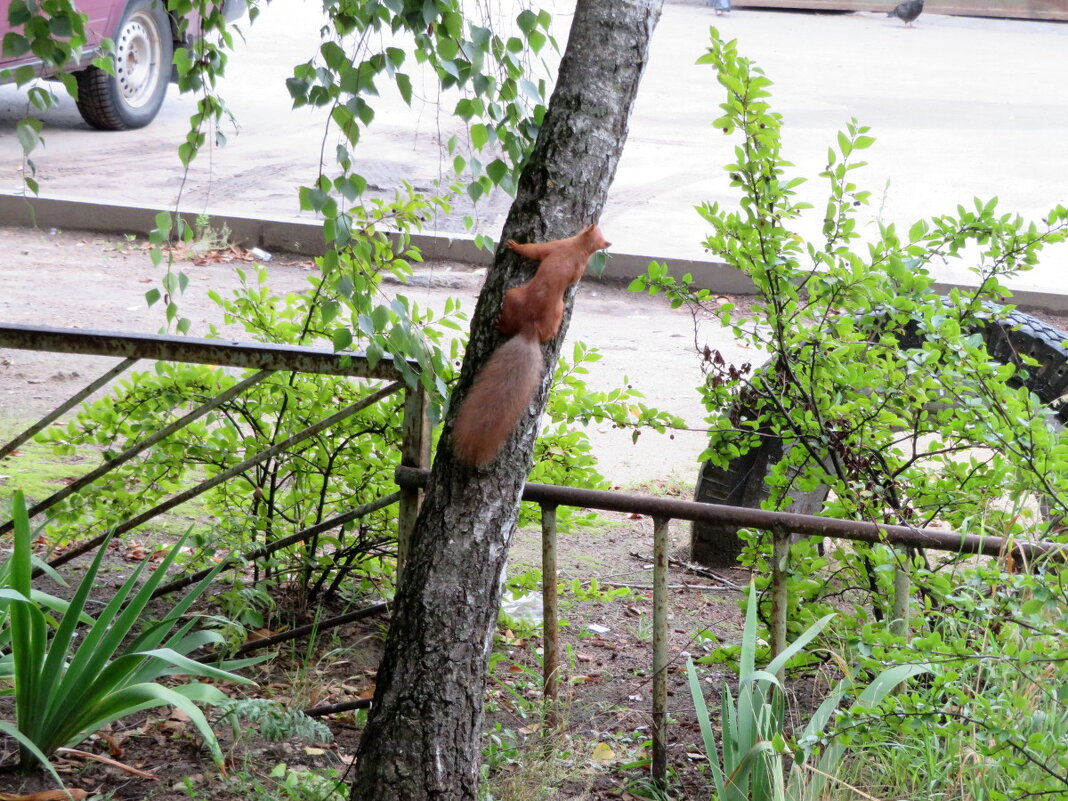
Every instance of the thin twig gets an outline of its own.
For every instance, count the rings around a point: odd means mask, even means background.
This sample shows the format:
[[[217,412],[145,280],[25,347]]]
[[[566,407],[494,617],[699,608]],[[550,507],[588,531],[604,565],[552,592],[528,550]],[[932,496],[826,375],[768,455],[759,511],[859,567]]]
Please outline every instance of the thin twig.
[[[687,572],[722,583],[726,587],[731,589],[740,591],[745,588],[720,575],[702,566],[693,563],[671,558],[669,558],[669,565],[679,568]],[[630,556],[646,562],[651,562],[653,558],[642,555],[636,552],[631,552]]]
[[[56,749],[56,753],[97,761],[116,768],[141,778],[156,780],[159,778],[155,775],[105,756],[67,747],[61,747]]]

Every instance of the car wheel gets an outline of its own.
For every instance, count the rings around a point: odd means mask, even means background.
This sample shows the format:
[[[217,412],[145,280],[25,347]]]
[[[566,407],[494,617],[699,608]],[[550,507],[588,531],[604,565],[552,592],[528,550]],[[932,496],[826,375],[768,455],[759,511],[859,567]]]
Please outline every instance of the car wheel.
[[[80,114],[89,125],[102,130],[125,130],[143,127],[154,119],[164,99],[172,69],[173,43],[169,18],[161,0],[131,0],[114,35],[114,76],[92,65],[76,74],[79,89],[77,104]]]

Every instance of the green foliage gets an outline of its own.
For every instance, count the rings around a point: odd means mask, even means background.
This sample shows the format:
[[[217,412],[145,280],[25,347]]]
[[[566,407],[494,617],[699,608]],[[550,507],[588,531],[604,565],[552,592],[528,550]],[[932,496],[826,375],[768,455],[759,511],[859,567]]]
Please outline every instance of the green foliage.
[[[384,0],[354,4],[331,0],[323,5],[329,22],[321,29],[322,41],[315,58],[296,66],[286,84],[295,107],[312,106],[329,109],[328,126],[336,131],[334,152],[325,154],[315,183],[299,188],[300,207],[322,218],[328,253],[322,266],[330,273],[351,247],[359,252],[373,236],[385,239],[385,230],[406,232],[441,209],[449,210],[451,199],[462,192],[475,202],[496,188],[514,193],[517,175],[535,138],[545,112],[546,80],[535,76],[530,58],[554,42],[549,34],[550,14],[525,8],[512,20],[496,18],[488,6],[472,11],[457,0],[432,0],[417,7]],[[406,188],[409,199],[422,205],[424,212],[416,217],[406,213],[400,200],[390,203],[368,196],[368,180],[356,170],[358,143],[375,118],[376,98],[391,86],[407,104],[413,101],[413,86],[430,79],[457,99],[450,113],[464,124],[466,137],[453,136],[444,144],[454,178],[426,176],[436,187],[429,197]],[[174,55],[181,89],[201,93],[179,156],[187,167],[205,145],[226,143],[221,124],[230,117],[224,101],[214,90],[216,79],[225,71],[227,51],[233,47],[232,34],[213,0],[172,0],[168,7],[183,21],[193,11],[203,20],[201,27],[210,35]],[[150,239],[160,247],[172,237],[189,238],[188,225],[162,214]],[[189,324],[177,315],[176,294],[166,283],[186,283],[169,262],[163,289],[168,298],[167,321],[180,331]],[[372,345],[384,352],[420,359],[423,349],[418,340],[387,343],[373,336]],[[250,17],[255,20],[259,3],[250,2]],[[162,250],[156,249],[154,259],[162,262]],[[481,234],[475,242],[490,247]],[[414,346],[414,350],[398,349],[397,344]]]
[[[10,680],[14,674],[14,663],[11,651],[11,642],[10,611],[12,600],[4,591],[14,589],[12,574],[16,560],[9,559],[0,565],[0,680]],[[46,623],[54,628],[57,624],[55,618],[49,612],[55,612],[61,616],[67,614],[70,604],[66,601],[31,587],[29,598],[44,611]],[[59,574],[35,555],[30,553],[30,570],[38,570],[61,586],[68,586]],[[20,525],[25,524],[28,528],[28,520],[24,524],[25,511],[24,506],[11,509],[10,519],[20,518]],[[92,624],[92,618],[83,612],[79,616],[82,623]],[[25,496],[17,495],[19,499]]]
[[[528,58],[553,42],[548,33],[550,18],[547,12],[523,9],[512,23],[491,18],[485,8],[479,20],[457,0],[435,0],[418,7],[380,0],[359,4],[325,3],[332,25],[325,30],[318,58],[297,66],[287,84],[296,108],[305,105],[329,107],[332,121],[344,139],[335,156],[342,173],[333,180],[322,175],[315,186],[301,189],[302,206],[325,214],[328,242],[347,243],[345,216],[331,196],[340,196],[351,202],[363,194],[367,181],[351,171],[354,149],[376,114],[372,103],[384,84],[391,83],[406,103],[413,101],[411,65],[435,78],[443,90],[454,90],[461,96],[451,113],[466,124],[466,143],[454,136],[445,144],[457,177],[467,174],[465,193],[475,201],[497,186],[514,193],[516,177],[545,114],[546,81],[532,76]]]
[[[576,342],[573,348],[571,361],[561,358],[554,376],[554,391],[547,408],[548,413],[562,425],[571,426],[578,422],[587,427],[590,423],[609,423],[613,428],[630,430],[635,442],[645,429],[663,433],[673,428],[680,428],[685,425],[681,418],[648,406],[640,401],[644,396],[624,378],[623,386],[604,392],[590,391],[582,377],[589,374],[588,365],[595,364],[603,358],[599,351],[583,342]]]
[[[296,709],[291,709],[278,702],[267,699],[248,698],[228,701],[217,706],[222,720],[230,723],[236,742],[247,728],[256,731],[266,740],[272,742],[283,742],[295,739],[302,739],[317,743],[331,742],[332,734],[326,725]]]
[[[736,700],[727,686],[723,687],[721,705],[721,748],[717,748],[710,718],[693,661],[689,659],[686,670],[718,801],[819,801],[828,776],[833,779],[844,754],[844,745],[825,732],[843,698],[856,694],[856,705],[862,708],[878,704],[903,681],[930,670],[926,666],[911,664],[888,668],[861,690],[848,676],[838,683],[818,707],[799,736],[791,742],[788,728],[784,690],[777,674],[816,637],[834,616],[823,617],[760,670],[755,665],[757,647],[756,586],[751,583],[740,652],[738,695]],[[787,755],[793,760],[787,773],[784,759]]]
[[[1021,539],[1063,537],[1058,521],[1068,509],[1068,440],[1040,399],[1023,387],[1027,372],[1041,367],[1025,352],[1009,365],[991,357],[980,331],[1007,312],[994,304],[1006,299],[1005,279],[1036,264],[1042,247],[1065,239],[1068,209],[1057,205],[1037,223],[1000,211],[996,199],[980,200],[900,230],[881,220],[870,242],[862,239],[858,215],[870,196],[854,182],[860,153],[875,143],[867,128],[852,120],[828,151],[821,237],[811,242],[794,232],[808,206],[795,195],[803,179],[790,176],[781,147],[781,118],[771,109],[768,77],[713,31],[712,46],[702,61],[714,67],[727,96],[715,127],[740,138],[727,173],[742,196],[736,209],[708,203],[698,210],[711,228],[705,247],[750,275],[758,294],[747,316],[655,263],[633,286],[716,316],[768,363],[761,367],[728,364],[721,354],[706,348],[706,381],[702,389],[712,431],[706,457],[723,466],[769,438],[783,443],[783,457],[768,476],[769,508],[788,509],[794,493],[830,490],[823,511],[832,516],[922,526],[939,523],[964,531]],[[1030,574],[971,558],[902,553],[884,545],[832,545],[826,554],[804,539],[792,546],[789,593],[792,628],[808,634],[833,607],[842,623],[838,632],[869,674],[894,677],[934,666],[926,680],[887,700],[865,694],[832,721],[823,705],[812,718],[834,733],[819,752],[836,770],[813,765],[878,797],[985,798],[1058,797],[1068,791],[1068,767],[1060,744],[1065,734],[1065,573],[1059,565],[1029,565]],[[725,696],[723,730],[731,762],[716,774],[724,799],[732,769],[771,793],[791,792],[777,764],[787,752],[802,766],[816,753],[779,735],[781,714],[773,683],[758,690],[744,680],[737,704]],[[929,266],[944,261],[966,261],[976,275],[976,288],[937,296]],[[906,633],[889,631],[894,572],[907,571],[915,589]],[[748,532],[745,559],[765,576],[770,542],[765,535]],[[751,710],[748,730],[739,717],[743,704]]]
[[[259,801],[264,798],[284,799],[284,801],[344,801],[348,797],[347,788],[342,777],[332,768],[317,769],[278,763],[265,773],[257,770],[244,769],[210,779],[212,787],[200,788],[192,778],[185,779],[181,790],[193,801],[204,801],[221,797],[238,801]]]
[[[569,582],[563,582],[560,586],[562,593],[578,602],[608,602],[633,599],[636,595],[632,588],[626,587],[614,587],[610,589],[602,589],[596,576],[587,580],[573,579]]]
[[[546,410],[549,422],[543,429],[535,446],[535,464],[527,480],[534,482],[592,489],[607,489],[607,483],[597,468],[597,461],[588,437],[578,424],[585,428],[591,423],[610,424],[613,428],[631,430],[634,442],[646,429],[663,433],[670,428],[684,427],[681,418],[641,403],[642,394],[624,379],[624,385],[605,392],[591,391],[583,378],[590,372],[588,366],[602,360],[599,350],[580,341],[573,346],[571,361],[561,357],[556,368]],[[560,506],[557,511],[557,523],[561,530],[568,530],[578,524],[588,524],[597,519],[597,514]],[[523,503],[519,522],[524,526],[540,522],[540,507],[533,503]]]
[[[77,11],[72,0],[42,0],[36,3],[25,0],[12,0],[7,9],[7,22],[11,29],[3,38],[0,53],[4,58],[31,56],[46,66],[58,69],[81,57],[81,52],[88,40],[85,28],[87,16]],[[39,191],[39,185],[36,179],[36,166],[29,155],[44,142],[40,119],[28,116],[16,122],[16,137],[23,153],[23,179],[28,190],[36,195]],[[17,68],[0,70],[3,74],[13,73],[14,82],[19,88],[33,83],[27,94],[30,105],[38,111],[46,111],[57,103],[56,95],[46,83],[36,81],[33,66],[25,65]],[[72,74],[60,72],[57,77],[71,97],[77,97],[77,84]],[[101,46],[107,48],[107,40]]]
[[[293,801],[345,801],[348,797],[348,786],[336,770],[330,769],[322,770],[302,769],[287,766],[283,762],[272,769],[270,777],[277,780],[277,792],[281,798],[287,798]]]
[[[912,224],[904,235],[892,224],[880,222],[873,241],[863,242],[857,216],[870,197],[853,182],[864,150],[875,144],[868,128],[851,120],[827,152],[827,166],[820,176],[829,187],[820,240],[806,241],[795,229],[809,205],[796,198],[803,178],[790,176],[781,147],[781,116],[770,107],[770,79],[713,30],[711,48],[700,60],[714,68],[727,96],[714,127],[740,138],[726,172],[742,196],[736,209],[708,203],[697,209],[711,228],[705,247],[752,278],[757,294],[748,317],[729,306],[715,307],[711,292],[693,289],[689,276],[677,279],[656,263],[632,288],[665,294],[674,305],[691,305],[719,317],[752,351],[768,359],[764,367],[728,364],[718,352],[705,348],[706,380],[702,390],[712,434],[704,457],[723,466],[769,438],[781,441],[784,455],[768,476],[769,508],[788,509],[796,492],[830,491],[824,511],[833,516],[923,527],[936,521],[954,528],[1013,537],[1052,535],[1057,517],[1068,510],[1068,437],[1050,422],[1051,410],[1019,384],[1036,361],[1019,353],[1019,365],[1000,363],[989,354],[979,329],[1007,311],[991,304],[1008,296],[1003,280],[1035,264],[1042,246],[1063,241],[1068,225],[1068,209],[1057,205],[1037,223],[1000,211],[995,198]],[[816,601],[844,587],[865,588],[855,613],[858,621],[889,616],[885,603],[896,555],[886,547],[838,546],[824,558],[811,547],[798,549],[792,595],[801,625],[828,610]],[[953,290],[944,300],[936,294],[930,264],[962,260],[973,265],[977,288]],[[762,565],[770,544],[765,535],[754,535],[747,560]],[[839,568],[833,583],[819,577],[818,569],[829,563]],[[1033,513],[1038,498],[1050,509],[1045,519]]]
[[[190,717],[219,765],[223,756],[210,726],[195,702],[217,704],[227,698],[220,690],[206,683],[191,682],[177,686],[164,686],[157,679],[179,675],[250,684],[248,680],[225,670],[191,660],[187,653],[221,639],[212,632],[194,630],[195,619],[180,623],[193,602],[206,590],[214,575],[206,577],[163,617],[134,636],[154,590],[161,582],[183,542],[174,545],[154,572],[137,587],[148,561],[138,566],[83,634],[78,631],[107,546],[101,547],[75,592],[59,624],[50,635],[45,612],[31,596],[30,532],[23,495],[17,491],[14,498],[15,539],[6,588],[0,589],[0,596],[10,603],[10,645],[13,685],[6,693],[15,695],[16,723],[0,722],[0,730],[19,741],[22,766],[26,769],[46,760],[59,747],[76,745],[107,724],[141,710],[164,705],[175,706]]]
[[[931,681],[911,688],[892,710],[875,703],[857,707],[839,722],[843,741],[864,749],[874,757],[852,766],[857,778],[878,795],[891,785],[897,795],[954,798],[984,798],[993,801],[1030,797],[1059,797],[1068,793],[1068,757],[1061,746],[1068,731],[1068,650],[1063,611],[1068,601],[1068,571],[1059,565],[1036,575],[1009,572],[994,564],[960,571],[951,579],[942,573],[927,583],[923,612],[927,630],[914,636],[910,642],[885,637],[870,625],[858,631],[850,644],[855,651],[867,655],[867,664],[929,660],[939,665]],[[890,745],[910,744],[898,752]],[[928,769],[933,763],[940,766],[935,773]]]

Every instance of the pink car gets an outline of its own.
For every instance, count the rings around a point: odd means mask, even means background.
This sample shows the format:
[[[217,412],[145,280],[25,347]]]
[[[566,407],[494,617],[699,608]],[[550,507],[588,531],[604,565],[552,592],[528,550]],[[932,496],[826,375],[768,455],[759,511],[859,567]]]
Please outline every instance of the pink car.
[[[171,75],[174,49],[185,44],[178,39],[178,27],[166,9],[165,0],[74,0],[78,10],[87,16],[86,27],[88,42],[78,62],[67,65],[64,69],[74,74],[78,84],[77,106],[84,120],[93,127],[104,130],[122,130],[143,127],[154,119],[163,101]],[[30,66],[38,76],[49,77],[57,71],[31,52],[9,57],[6,46],[0,58],[0,84],[15,81],[15,68]],[[19,0],[0,0],[0,39],[10,32],[21,33],[23,24],[11,25],[9,13],[14,10],[21,13],[24,3]],[[110,74],[90,64],[105,37],[114,42],[115,75]],[[222,0],[221,7],[226,19],[234,19],[244,11],[244,3],[239,0]]]

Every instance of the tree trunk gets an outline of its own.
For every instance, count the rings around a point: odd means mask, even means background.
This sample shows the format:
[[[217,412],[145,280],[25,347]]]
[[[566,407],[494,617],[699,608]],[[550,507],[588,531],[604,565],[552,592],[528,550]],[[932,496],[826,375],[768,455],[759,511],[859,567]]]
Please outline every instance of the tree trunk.
[[[378,676],[371,714],[358,749],[351,801],[474,801],[477,797],[483,701],[489,654],[501,595],[501,579],[518,512],[520,494],[531,465],[537,422],[546,403],[549,382],[569,320],[571,295],[559,334],[545,346],[546,373],[531,405],[495,462],[481,470],[456,462],[449,449],[451,419],[479,368],[501,340],[494,325],[505,289],[529,279],[532,266],[500,246],[474,314],[471,338],[395,599],[392,622]],[[505,224],[502,240],[542,241],[571,235],[600,216],[626,138],[627,123],[663,0],[579,1],[548,112],[529,161],[521,175],[516,198]]]

